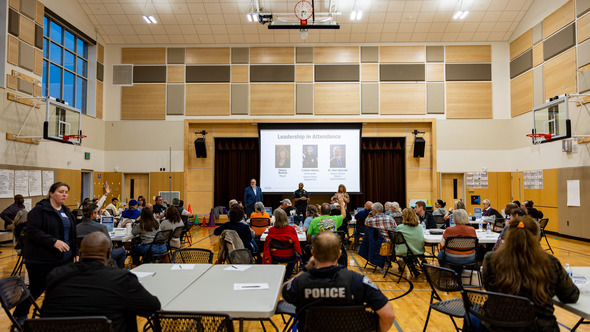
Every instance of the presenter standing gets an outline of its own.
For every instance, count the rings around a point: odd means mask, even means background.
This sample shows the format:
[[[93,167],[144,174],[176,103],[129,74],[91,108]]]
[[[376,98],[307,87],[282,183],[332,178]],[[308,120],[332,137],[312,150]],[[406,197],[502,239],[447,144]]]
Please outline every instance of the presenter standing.
[[[246,216],[250,216],[251,213],[255,211],[254,206],[256,202],[262,202],[263,198],[261,188],[256,185],[257,183],[255,179],[251,179],[250,186],[245,188],[244,197],[244,203],[246,211]]]
[[[343,198],[345,203],[350,203],[350,199],[349,195],[346,190],[346,188],[344,184],[340,184],[338,187],[338,192],[333,195],[331,199],[333,200],[337,200],[339,194],[342,194]]]
[[[307,191],[302,188],[304,187],[303,183],[299,183],[299,189],[294,192],[293,195],[293,199],[297,213],[297,215],[301,216],[305,215],[308,202],[310,195]]]

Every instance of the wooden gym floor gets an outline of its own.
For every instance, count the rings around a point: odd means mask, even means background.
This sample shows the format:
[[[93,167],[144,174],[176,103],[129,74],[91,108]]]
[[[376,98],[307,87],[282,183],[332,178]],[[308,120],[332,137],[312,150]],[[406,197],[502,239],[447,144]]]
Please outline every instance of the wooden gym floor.
[[[414,289],[409,295],[391,302],[396,315],[396,321],[390,331],[422,331],[425,321],[430,299],[430,288],[423,274],[418,278],[410,278],[414,285]],[[397,278],[391,275],[383,278],[383,272],[379,269],[373,274],[373,268],[368,267],[364,270],[365,260],[348,249],[349,269],[368,276],[384,293],[390,299],[403,293],[408,288],[408,284],[402,280],[398,285]],[[563,264],[568,263],[574,266],[590,266],[590,243],[571,240],[549,235],[548,239],[556,255]],[[192,232],[192,247],[209,249],[217,253],[217,237],[213,235],[213,229],[194,226]],[[10,246],[4,246],[0,255],[0,272],[2,277],[9,276],[17,260],[16,252]],[[432,311],[427,331],[453,331],[454,328],[448,316]],[[561,331],[569,331],[577,321],[579,317],[555,306],[555,312]],[[0,314],[0,331],[9,331],[10,322],[3,310]],[[245,331],[263,331],[259,322],[244,322]],[[273,316],[273,320],[281,330],[284,326],[280,316]],[[590,325],[581,325],[577,331],[590,331]],[[138,322],[139,329],[143,327],[146,319],[139,317]],[[456,294],[440,294],[445,299],[459,296]],[[267,321],[264,326],[272,331],[272,327]],[[457,320],[458,325],[462,326],[462,320]],[[37,301],[41,305],[42,297]],[[394,272],[397,272],[397,267],[393,267]],[[238,325],[236,320],[235,325],[237,331]],[[406,277],[410,274],[406,271]]]

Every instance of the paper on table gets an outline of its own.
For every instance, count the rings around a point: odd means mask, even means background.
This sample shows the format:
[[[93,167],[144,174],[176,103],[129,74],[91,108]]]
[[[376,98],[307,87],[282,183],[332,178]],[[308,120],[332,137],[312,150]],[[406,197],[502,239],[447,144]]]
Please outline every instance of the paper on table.
[[[234,290],[252,290],[269,289],[269,287],[268,283],[235,283],[234,286]]]
[[[146,272],[134,271],[130,271],[134,274],[140,279],[148,276],[152,276],[156,274],[155,272]]]
[[[172,270],[193,270],[195,266],[195,264],[174,264],[171,269]]]
[[[580,206],[580,181],[578,180],[567,180],[567,206]]]
[[[244,271],[250,268],[252,266],[248,265],[231,265],[226,268],[223,270],[230,271]]]

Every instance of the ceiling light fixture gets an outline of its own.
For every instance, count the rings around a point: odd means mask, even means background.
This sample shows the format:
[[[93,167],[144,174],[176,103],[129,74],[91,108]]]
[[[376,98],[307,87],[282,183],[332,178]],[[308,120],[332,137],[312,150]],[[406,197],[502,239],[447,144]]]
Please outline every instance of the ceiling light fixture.
[[[150,24],[151,22],[148,17],[144,15],[143,18],[146,22],[146,23]]]
[[[460,19],[462,20],[466,18],[466,17],[469,13],[469,11],[464,11],[459,18]]]
[[[251,22],[253,21],[252,14],[248,13],[247,15],[247,19],[250,23]]]
[[[157,23],[156,19],[151,15],[148,16],[144,15],[143,18],[146,22],[146,23],[150,24],[154,24]]]
[[[361,19],[363,14],[362,11],[354,11],[354,9],[351,13],[350,18],[353,22],[355,20],[359,20]]]
[[[463,13],[460,9],[459,11],[458,11],[453,15],[453,19],[457,20]]]
[[[158,23],[157,22],[155,18],[151,15],[148,17],[150,21],[154,24]]]
[[[352,11],[350,17],[351,20],[355,20],[356,19],[356,15],[357,15],[356,11]]]

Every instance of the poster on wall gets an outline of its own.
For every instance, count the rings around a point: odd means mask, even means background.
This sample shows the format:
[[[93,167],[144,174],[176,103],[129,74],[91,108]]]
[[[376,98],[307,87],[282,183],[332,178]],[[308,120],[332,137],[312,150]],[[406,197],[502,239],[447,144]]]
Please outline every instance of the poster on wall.
[[[51,186],[54,182],[54,171],[42,171],[42,195],[43,195],[48,193]]]
[[[19,194],[25,197],[29,197],[29,185],[28,187],[29,179],[29,171],[27,170],[16,170],[15,172],[14,189],[15,195]]]
[[[13,198],[14,196],[14,170],[2,169],[0,169],[0,198]]]
[[[580,181],[578,180],[567,180],[567,206],[580,206]]]
[[[543,189],[543,170],[534,170],[530,171],[523,171],[523,179],[524,189]]]
[[[28,198],[26,199],[24,199],[24,203],[26,211],[31,211],[32,207],[32,199]]]
[[[467,189],[488,188],[488,173],[486,172],[470,172],[466,173],[466,185]]]
[[[29,195],[32,196],[41,196],[42,194],[42,175],[41,170],[30,170],[29,173],[29,178],[28,182],[29,188]]]

